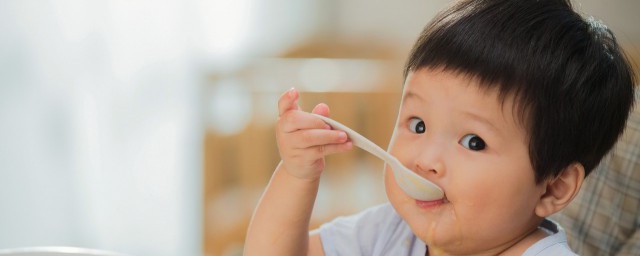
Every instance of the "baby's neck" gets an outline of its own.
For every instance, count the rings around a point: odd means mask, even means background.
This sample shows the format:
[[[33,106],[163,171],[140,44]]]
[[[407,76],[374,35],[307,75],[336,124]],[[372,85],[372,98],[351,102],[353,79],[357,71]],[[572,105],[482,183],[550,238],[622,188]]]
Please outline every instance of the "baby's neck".
[[[498,255],[503,256],[509,256],[522,255],[525,251],[536,243],[549,235],[546,231],[537,226],[526,233],[519,239],[514,242],[510,245],[506,245],[505,248],[498,248],[494,251],[491,251],[473,255],[484,256],[494,256]],[[428,247],[425,256],[454,256],[452,254],[432,248],[430,250]]]
[[[497,255],[505,256],[516,255],[522,255],[527,249],[531,247],[537,242],[550,235],[545,231],[537,226],[534,230],[518,242],[513,245]]]

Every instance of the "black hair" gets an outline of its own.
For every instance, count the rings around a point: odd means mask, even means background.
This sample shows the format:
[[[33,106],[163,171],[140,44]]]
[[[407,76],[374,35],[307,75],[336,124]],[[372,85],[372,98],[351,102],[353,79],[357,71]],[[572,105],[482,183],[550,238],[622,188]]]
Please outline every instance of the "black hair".
[[[572,163],[579,162],[584,166],[586,175],[593,170],[615,143],[623,131],[628,116],[633,107],[635,76],[631,65],[618,45],[612,32],[602,23],[591,18],[584,18],[574,11],[569,0],[466,0],[457,3],[438,15],[421,33],[411,52],[404,71],[405,79],[409,72],[424,68],[440,69],[472,77],[480,82],[482,88],[496,90],[503,102],[507,96],[513,96],[516,103],[518,118],[528,132],[529,154],[532,166],[536,173],[536,182],[559,175],[561,171]]]

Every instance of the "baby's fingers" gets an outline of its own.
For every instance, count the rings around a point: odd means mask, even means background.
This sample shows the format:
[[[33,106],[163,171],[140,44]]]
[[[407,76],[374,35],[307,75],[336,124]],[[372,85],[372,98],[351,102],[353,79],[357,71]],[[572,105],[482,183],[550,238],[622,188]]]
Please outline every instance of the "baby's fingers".
[[[325,129],[329,130],[332,128],[330,126],[320,119],[316,117],[305,112],[299,111],[290,111],[279,117],[279,123],[278,121],[279,130],[285,133],[289,133],[294,132],[299,130],[312,129]]]
[[[338,153],[343,153],[348,151],[352,149],[353,148],[353,144],[350,140],[346,142],[337,144],[333,144],[325,145],[323,148],[323,152],[325,156]]]
[[[327,117],[329,117],[329,113],[330,111],[328,106],[324,103],[319,103],[321,104],[316,105],[312,111],[312,113],[318,114]]]
[[[291,133],[291,145],[295,148],[300,149],[304,149],[316,146],[319,146],[331,144],[337,144],[346,142],[348,140],[346,132],[335,130],[310,129],[308,130],[301,130]]]
[[[296,110],[300,108],[297,104],[297,100],[299,96],[298,91],[293,88],[292,88],[283,93],[279,99],[278,104],[279,115],[281,116],[285,113],[290,110]]]

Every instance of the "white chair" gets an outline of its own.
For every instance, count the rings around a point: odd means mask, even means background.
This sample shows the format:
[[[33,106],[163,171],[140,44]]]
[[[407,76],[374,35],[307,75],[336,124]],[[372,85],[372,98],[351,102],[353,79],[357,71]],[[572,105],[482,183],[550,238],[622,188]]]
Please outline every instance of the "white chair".
[[[128,256],[125,254],[116,253],[100,250],[91,249],[74,247],[23,247],[25,248],[0,249],[0,256]]]

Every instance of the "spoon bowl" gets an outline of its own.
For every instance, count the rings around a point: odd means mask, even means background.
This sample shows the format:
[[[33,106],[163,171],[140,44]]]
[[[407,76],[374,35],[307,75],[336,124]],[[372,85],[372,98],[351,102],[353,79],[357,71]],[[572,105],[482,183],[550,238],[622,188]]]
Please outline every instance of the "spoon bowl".
[[[372,154],[386,162],[391,168],[398,184],[406,194],[415,199],[426,201],[437,200],[444,197],[444,193],[438,186],[410,170],[400,163],[400,161],[378,146],[363,136],[344,125],[332,119],[316,114],[311,114],[321,119],[335,129],[343,131],[348,135],[354,145]]]

